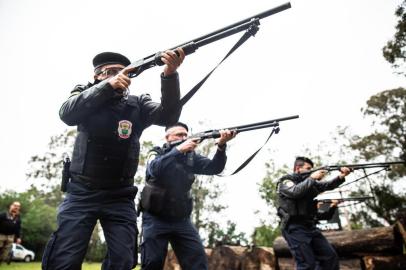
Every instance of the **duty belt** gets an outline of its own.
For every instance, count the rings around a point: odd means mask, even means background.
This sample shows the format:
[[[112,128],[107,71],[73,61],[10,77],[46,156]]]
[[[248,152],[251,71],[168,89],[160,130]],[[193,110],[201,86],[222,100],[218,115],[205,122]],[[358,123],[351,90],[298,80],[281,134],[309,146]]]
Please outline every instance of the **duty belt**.
[[[72,182],[79,182],[83,183],[88,187],[91,189],[110,189],[126,187],[133,186],[134,184],[134,179],[132,178],[109,179],[95,178],[91,178],[84,176],[78,175],[74,175],[74,177],[72,177]]]

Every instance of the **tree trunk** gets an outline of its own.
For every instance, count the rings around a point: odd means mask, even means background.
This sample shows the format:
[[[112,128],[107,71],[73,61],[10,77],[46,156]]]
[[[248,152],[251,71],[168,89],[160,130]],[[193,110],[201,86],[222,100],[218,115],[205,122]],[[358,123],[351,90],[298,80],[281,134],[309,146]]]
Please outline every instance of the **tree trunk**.
[[[241,269],[246,270],[275,270],[276,264],[274,252],[272,248],[268,247],[254,247],[253,249],[245,252],[245,255],[241,262]]]
[[[361,259],[340,259],[339,263],[340,265],[340,270],[358,270],[362,269],[361,263]],[[293,259],[294,258],[279,258],[277,259],[279,267],[279,270],[295,270],[295,263]],[[384,270],[390,270],[390,268],[386,269]]]
[[[167,256],[165,260],[164,270],[181,270],[181,268],[176,256],[173,250],[171,249],[172,250],[168,250]],[[205,247],[205,252],[209,260],[210,260],[212,249],[206,248]]]
[[[367,254],[392,254],[390,255],[402,254],[402,240],[398,233],[395,233],[393,225],[389,227],[383,227],[349,231],[341,231],[323,232],[323,234],[334,247],[339,256],[345,257],[346,256],[361,256]],[[291,255],[287,244],[283,237],[279,237],[275,239],[273,247],[277,257],[290,257]]]
[[[169,249],[165,261],[164,270],[181,270],[181,268],[174,252],[172,249]]]
[[[236,246],[228,246],[219,246],[213,249],[210,257],[209,264],[209,270],[237,270],[241,269],[241,262],[244,255],[247,249],[246,247]]]
[[[363,257],[363,261],[365,266],[365,270],[402,270],[406,269],[406,255],[399,255],[397,256],[367,256]]]

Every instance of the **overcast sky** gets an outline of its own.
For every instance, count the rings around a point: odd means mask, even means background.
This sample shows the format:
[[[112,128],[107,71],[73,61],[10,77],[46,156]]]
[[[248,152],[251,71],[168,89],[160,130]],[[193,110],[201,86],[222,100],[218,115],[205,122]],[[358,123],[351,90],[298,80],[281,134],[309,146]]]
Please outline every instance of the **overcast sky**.
[[[369,130],[360,111],[369,97],[380,91],[406,85],[403,77],[396,75],[382,56],[382,48],[395,32],[396,17],[393,13],[402,0],[360,0],[356,1],[292,0],[292,8],[262,20],[259,32],[231,56],[213,75],[184,108],[181,120],[191,125],[194,131],[200,131],[199,120],[207,122],[204,129],[225,127],[299,114],[299,119],[281,123],[281,130],[267,145],[272,151],[264,151],[244,170],[235,176],[219,180],[227,184],[224,198],[230,207],[224,216],[240,225],[239,229],[249,232],[259,221],[253,214],[255,209],[264,208],[257,191],[257,184],[265,174],[264,163],[271,158],[279,164],[291,164],[294,157],[306,146],[313,146],[328,138],[338,125],[351,127],[362,132]],[[0,58],[1,90],[0,118],[2,126],[0,141],[0,190],[9,189],[24,190],[28,157],[45,152],[50,136],[62,133],[68,127],[58,118],[58,110],[74,86],[92,80],[92,59],[98,52],[111,51],[123,53],[133,61],[177,45],[279,5],[286,1],[235,0],[231,1],[188,1],[184,0],[164,1],[110,1],[0,0]],[[182,94],[184,94],[215,66],[242,34],[238,34],[201,48],[187,57],[179,70]],[[229,152],[228,172],[233,170],[265,141],[269,131],[261,131],[241,134],[232,143]],[[160,97],[159,75],[163,67],[156,67],[145,72],[131,82],[131,94],[150,93],[153,99],[159,101]],[[142,139],[162,143],[163,128],[153,127],[145,132]],[[252,222],[243,222],[241,217]]]

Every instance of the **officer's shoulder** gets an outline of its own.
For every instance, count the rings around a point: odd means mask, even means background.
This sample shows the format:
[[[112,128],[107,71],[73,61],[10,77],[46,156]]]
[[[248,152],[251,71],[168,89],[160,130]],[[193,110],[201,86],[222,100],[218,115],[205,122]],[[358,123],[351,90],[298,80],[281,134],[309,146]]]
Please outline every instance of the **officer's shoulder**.
[[[285,186],[290,187],[294,185],[295,185],[294,177],[292,175],[288,174],[283,176],[277,181],[281,184]]]
[[[71,96],[73,96],[79,94],[85,90],[89,88],[89,84],[86,85],[80,84],[76,85],[75,86],[71,92]]]
[[[158,146],[153,147],[148,153],[147,158],[147,163],[151,162],[154,159],[158,156],[163,154],[164,150],[160,147]]]

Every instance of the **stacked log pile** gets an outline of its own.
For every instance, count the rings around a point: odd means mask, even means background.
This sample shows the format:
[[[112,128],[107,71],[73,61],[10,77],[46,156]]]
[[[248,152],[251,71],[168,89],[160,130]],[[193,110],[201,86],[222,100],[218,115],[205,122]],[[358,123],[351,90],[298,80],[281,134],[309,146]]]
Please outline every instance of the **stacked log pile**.
[[[388,270],[406,269],[406,255],[403,250],[406,242],[406,232],[405,227],[401,222],[397,222],[394,226],[350,231],[343,231],[323,232],[327,239],[335,248],[340,258],[340,270],[377,270],[381,269]],[[286,242],[281,236],[275,240],[273,248],[265,247],[247,247],[222,245],[212,249],[206,249],[210,270],[276,270],[274,269],[286,270],[295,269],[294,262],[292,258]],[[168,253],[164,270],[179,270],[181,269],[174,253],[171,249]]]
[[[399,221],[395,226],[348,231],[323,232],[327,239],[334,247],[340,258],[340,269],[363,269],[367,270],[386,269],[384,270],[406,269],[406,256],[403,252],[403,246],[406,242],[406,235],[401,236],[404,231],[404,226]],[[286,242],[282,237],[278,237],[274,243],[274,251],[277,257],[277,260],[281,270],[294,269],[294,264]]]
[[[206,249],[206,253],[208,257],[209,266],[209,270],[275,270],[275,257],[272,248],[266,247],[256,247],[250,248],[246,247],[222,245],[212,249]],[[164,270],[177,270],[181,269],[172,250],[169,250]]]

